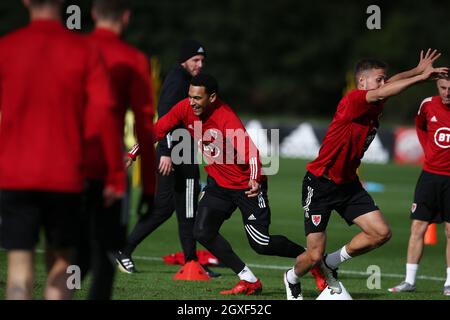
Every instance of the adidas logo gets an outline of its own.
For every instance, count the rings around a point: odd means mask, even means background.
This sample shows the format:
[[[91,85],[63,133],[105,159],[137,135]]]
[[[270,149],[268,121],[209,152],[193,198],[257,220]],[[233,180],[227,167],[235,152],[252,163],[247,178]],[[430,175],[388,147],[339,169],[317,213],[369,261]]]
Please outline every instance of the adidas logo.
[[[204,51],[203,47],[200,47],[197,51],[197,53],[204,53]]]
[[[248,220],[256,220],[255,216],[252,214],[248,217]]]
[[[433,122],[437,122],[438,121],[436,117],[437,116],[433,116],[430,121]]]

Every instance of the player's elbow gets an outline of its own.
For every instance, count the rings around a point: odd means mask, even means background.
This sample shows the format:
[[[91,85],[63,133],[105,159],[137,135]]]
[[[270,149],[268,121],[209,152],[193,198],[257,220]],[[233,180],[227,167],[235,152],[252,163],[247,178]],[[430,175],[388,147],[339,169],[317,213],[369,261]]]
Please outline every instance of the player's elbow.
[[[375,103],[384,100],[388,97],[381,89],[378,89],[369,91],[368,92],[366,96],[366,101],[369,103]]]

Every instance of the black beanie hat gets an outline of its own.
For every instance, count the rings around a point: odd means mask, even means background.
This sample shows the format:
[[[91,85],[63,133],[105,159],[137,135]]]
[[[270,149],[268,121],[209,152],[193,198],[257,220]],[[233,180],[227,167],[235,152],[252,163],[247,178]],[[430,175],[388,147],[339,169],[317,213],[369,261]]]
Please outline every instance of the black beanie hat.
[[[179,63],[182,63],[194,56],[197,55],[201,55],[206,56],[206,52],[204,48],[198,41],[194,40],[185,40],[182,44],[180,52],[179,61]]]

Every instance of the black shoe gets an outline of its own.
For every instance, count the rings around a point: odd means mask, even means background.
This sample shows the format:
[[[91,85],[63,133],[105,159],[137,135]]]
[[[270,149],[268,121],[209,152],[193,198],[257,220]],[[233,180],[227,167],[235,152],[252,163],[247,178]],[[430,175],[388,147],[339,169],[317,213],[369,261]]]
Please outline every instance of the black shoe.
[[[213,271],[206,266],[208,265],[202,265],[202,267],[211,279],[212,278],[216,278],[221,276],[221,274]]]
[[[301,286],[300,282],[293,284],[289,283],[287,279],[287,272],[284,273],[284,278],[283,278],[285,286],[287,298],[287,300],[303,300],[303,298]]]
[[[131,257],[126,255],[119,251],[117,254],[116,259],[117,265],[118,263],[119,270],[125,273],[131,274],[133,273],[137,273],[137,271],[135,267],[134,262]]]

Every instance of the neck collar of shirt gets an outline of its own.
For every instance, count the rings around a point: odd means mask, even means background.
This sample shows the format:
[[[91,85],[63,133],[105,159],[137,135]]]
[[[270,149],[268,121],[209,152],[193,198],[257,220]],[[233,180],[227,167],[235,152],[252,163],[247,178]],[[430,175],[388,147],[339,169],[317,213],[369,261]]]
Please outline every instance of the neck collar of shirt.
[[[62,22],[60,20],[56,19],[34,19],[30,22],[30,26],[33,28],[46,29],[63,28]]]
[[[110,30],[106,28],[100,27],[96,27],[93,32],[94,34],[106,37],[114,38],[118,38],[119,36],[119,35],[111,30]]]

